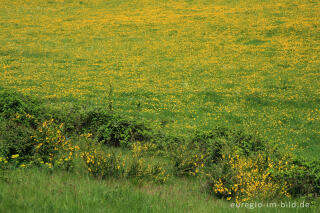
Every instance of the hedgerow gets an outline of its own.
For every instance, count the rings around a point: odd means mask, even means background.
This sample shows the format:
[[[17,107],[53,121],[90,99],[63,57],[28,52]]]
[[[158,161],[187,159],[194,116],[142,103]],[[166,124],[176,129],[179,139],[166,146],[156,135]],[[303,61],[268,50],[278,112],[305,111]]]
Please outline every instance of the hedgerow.
[[[0,170],[21,167],[44,167],[48,169],[63,169],[71,171],[80,167],[93,177],[100,179],[112,177],[161,183],[167,182],[170,177],[188,176],[200,179],[204,184],[205,190],[217,197],[238,202],[257,199],[266,200],[286,197],[311,196],[317,196],[320,192],[320,161],[311,161],[295,156],[290,148],[282,149],[253,135],[248,134],[243,131],[220,127],[206,132],[195,132],[190,139],[167,135],[151,130],[141,123],[130,120],[104,109],[86,109],[82,105],[60,113],[50,109],[46,110],[40,101],[34,100],[14,92],[2,91],[0,95]],[[117,147],[127,153],[113,151]],[[160,162],[153,158],[167,159]]]

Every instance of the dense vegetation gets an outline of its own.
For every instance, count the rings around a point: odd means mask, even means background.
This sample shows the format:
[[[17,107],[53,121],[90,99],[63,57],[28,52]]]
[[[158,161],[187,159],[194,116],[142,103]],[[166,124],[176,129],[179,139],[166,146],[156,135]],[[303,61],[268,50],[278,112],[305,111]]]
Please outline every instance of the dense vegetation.
[[[65,171],[76,174],[88,175],[99,180],[114,178],[132,181],[141,185],[149,183],[158,184],[164,184],[173,179],[188,177],[199,181],[202,192],[215,197],[240,202],[258,200],[296,199],[303,197],[313,203],[320,192],[320,161],[308,160],[295,156],[292,151],[295,147],[289,147],[285,150],[269,142],[244,133],[239,130],[219,127],[207,132],[196,132],[191,138],[182,138],[170,136],[147,128],[144,124],[119,116],[115,112],[98,108],[89,109],[83,106],[66,109],[62,112],[50,109],[40,101],[14,92],[2,90],[0,96],[0,116],[1,120],[0,137],[0,166],[2,171],[13,171],[19,168],[25,170],[38,168],[44,171],[58,172]],[[3,172],[1,179],[7,180]]]

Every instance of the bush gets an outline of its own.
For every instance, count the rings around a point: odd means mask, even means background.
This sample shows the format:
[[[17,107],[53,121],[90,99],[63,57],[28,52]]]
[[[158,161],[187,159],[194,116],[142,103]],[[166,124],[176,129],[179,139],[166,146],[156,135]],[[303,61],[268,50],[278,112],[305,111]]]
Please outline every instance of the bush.
[[[46,111],[46,114],[42,117],[44,117],[43,121],[46,120],[54,119],[56,123],[63,123],[64,128],[63,129],[64,133],[68,136],[74,135],[75,134],[79,134],[81,131],[81,124],[82,126],[81,116],[84,112],[86,110],[82,107],[77,105],[72,105],[72,106],[64,108],[63,110],[56,109],[52,109],[48,108]]]
[[[53,119],[50,120],[43,122],[43,124],[36,130],[18,124],[9,120],[4,127],[1,128],[0,137],[0,156],[7,159],[8,163],[13,162],[16,166],[21,165],[35,165],[39,166],[46,165],[50,168],[54,166],[62,167],[69,170],[72,166],[73,153],[78,149],[76,146],[72,146],[71,142],[64,137],[63,132],[63,124],[59,125],[55,124]]]
[[[81,115],[80,113],[80,117],[79,128],[80,132],[84,133],[84,132],[88,133],[89,132],[94,134],[97,133],[98,129],[102,126],[114,119],[114,115],[111,113],[106,111],[106,110],[99,108],[95,108],[97,109],[91,109],[86,111],[82,111]]]
[[[289,197],[290,195],[287,190],[289,185],[285,179],[277,179],[271,174],[275,170],[277,171],[288,170],[287,161],[273,160],[264,156],[264,153],[259,153],[254,156],[247,156],[234,154],[230,154],[224,155],[219,163],[207,170],[206,176],[207,180],[207,188],[220,198],[224,198],[228,200],[234,199],[237,202],[243,202],[254,199],[267,200],[284,197]]]
[[[145,141],[150,139],[151,137],[150,130],[146,128],[143,124],[138,124],[138,123],[119,118],[120,117],[114,117],[114,118],[110,120],[103,125],[98,129],[97,136],[98,140],[110,146],[120,147],[129,147],[132,142],[136,141]]]
[[[107,177],[124,177],[125,170],[124,166],[125,166],[124,162],[122,160],[120,155],[116,156],[114,153],[110,154],[107,154],[100,150],[101,151],[96,151],[96,149],[92,148],[91,150],[85,151],[81,153],[81,157],[82,157],[86,165],[87,165],[88,171],[91,175],[99,179],[103,179]]]
[[[238,131],[218,131],[217,133],[213,132],[209,134],[202,134],[202,136],[197,135],[194,140],[199,148],[194,149],[199,154],[203,154],[205,161],[205,168],[203,174],[205,175],[207,190],[213,192],[218,198],[233,199],[240,203],[247,200],[257,199],[262,200],[293,196],[298,196],[311,194],[316,197],[320,192],[320,167],[319,161],[309,161],[298,158],[293,154],[293,148],[280,149],[276,146],[244,134]]]
[[[160,132],[159,132],[152,134],[152,136],[150,141],[153,145],[153,154],[156,154],[160,156],[168,156],[168,154],[176,151],[178,146],[184,144],[188,143],[187,142],[185,138],[172,135],[166,135]]]
[[[2,118],[9,120],[13,120],[18,123],[35,128],[41,119],[42,110],[40,102],[33,99],[17,93],[15,92],[11,92],[4,90],[0,92],[0,117],[4,117]]]
[[[73,146],[70,140],[67,140],[63,133],[63,123],[58,125],[54,121],[52,118],[51,120],[43,122],[42,126],[38,128],[38,130],[32,138],[35,143],[34,152],[34,159],[35,159],[33,163],[39,165],[43,164],[48,166],[49,168],[56,167],[62,168],[66,170],[69,170],[73,168],[73,160],[75,155],[74,152],[80,149],[78,146]]]
[[[173,160],[174,170],[175,175],[180,176],[198,176],[201,172],[202,168],[204,167],[205,161],[205,156],[201,151],[200,153],[198,148],[194,149],[190,148],[190,144],[184,143],[186,144],[180,144],[176,146],[176,149],[172,149],[172,150],[169,154],[168,152],[169,157]]]
[[[146,180],[158,183],[163,183],[167,181],[168,175],[166,171],[158,164],[153,165],[147,162],[141,153],[147,148],[139,143],[133,143],[133,148],[130,154],[130,157],[124,156],[120,153],[113,153],[115,152],[108,153],[102,150],[99,144],[95,143],[91,141],[88,145],[85,151],[81,152],[81,156],[85,163],[87,167],[89,174],[99,179],[103,179],[109,177],[135,179],[140,181],[142,180]]]
[[[246,134],[241,131],[237,130],[232,130],[225,128],[218,127],[218,128],[212,130],[208,132],[197,132],[192,140],[192,144],[199,149],[200,152],[206,153],[208,161],[215,162],[222,158],[222,152],[227,150],[231,151],[248,156],[254,153],[265,150],[266,146],[264,145],[267,143],[251,135]]]
[[[81,116],[80,127],[82,133],[92,133],[96,138],[96,139],[104,144],[111,146],[120,147],[129,147],[131,142],[138,141],[146,141],[151,139],[152,133],[150,129],[146,128],[143,124],[128,120],[114,114],[106,111],[102,109],[95,109],[83,113]]]
[[[313,161],[295,157],[291,157],[287,170],[278,171],[274,171],[273,174],[274,177],[279,180],[284,180],[288,182],[288,191],[291,195],[296,197],[302,195],[311,195],[315,197],[320,194],[320,160],[311,160]]]
[[[203,167],[209,167],[218,164],[222,159],[223,153],[229,153],[240,154],[246,156],[254,155],[255,153],[266,150],[266,148],[263,142],[250,135],[247,135],[239,131],[235,131],[224,128],[216,128],[211,131],[207,132],[196,132],[193,138],[189,141],[184,142],[180,143],[172,143],[171,146],[173,146],[169,152],[169,156],[173,159],[176,173],[178,175],[198,175],[202,173]]]
[[[31,160],[34,154],[34,148],[35,142],[34,142],[31,137],[36,133],[33,129],[26,127],[22,125],[9,120],[5,124],[1,126],[0,133],[0,156],[8,158],[10,162],[10,160],[12,155],[19,155],[19,161],[20,163],[24,162],[29,161]]]
[[[225,128],[217,128],[208,132],[197,132],[191,140],[183,143],[171,143],[171,148],[166,150],[168,155],[173,161],[175,174],[179,176],[184,175],[199,176],[204,178],[207,190],[211,192],[220,198],[233,199],[238,202],[255,199],[270,199],[291,196],[311,194],[315,195],[319,194],[320,167],[318,166],[319,162],[311,162],[299,160],[294,160],[292,152],[283,151],[274,146],[255,137],[239,131],[230,130]]]

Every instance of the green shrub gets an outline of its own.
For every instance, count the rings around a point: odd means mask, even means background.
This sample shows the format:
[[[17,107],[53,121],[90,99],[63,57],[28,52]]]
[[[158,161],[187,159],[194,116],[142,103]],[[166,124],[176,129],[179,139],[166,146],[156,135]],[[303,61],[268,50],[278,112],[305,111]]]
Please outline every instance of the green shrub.
[[[81,116],[84,112],[85,111],[84,107],[82,107],[78,105],[72,105],[72,106],[64,108],[63,110],[57,109],[52,109],[48,108],[46,111],[46,114],[42,117],[46,118],[42,121],[46,120],[50,120],[52,118],[54,119],[56,123],[63,123],[64,125],[63,132],[68,136],[81,133],[81,124],[82,126]]]
[[[85,132],[89,132],[94,134],[97,133],[98,129],[102,126],[114,119],[114,115],[109,112],[106,111],[106,110],[99,108],[95,108],[97,109],[93,109],[82,111],[82,113],[80,115],[80,119],[79,128],[82,133]]]
[[[220,198],[230,199],[234,199],[238,202],[255,199],[265,200],[291,196],[311,195],[316,196],[320,193],[320,167],[319,161],[308,161],[300,158],[293,155],[293,148],[280,149],[276,146],[244,134],[238,131],[218,131],[217,133],[213,132],[209,134],[197,134],[194,140],[193,147],[194,153],[203,154],[205,167],[203,171],[207,186],[207,190],[212,192]],[[193,156],[190,153],[186,156]]]
[[[143,124],[123,118],[107,111],[102,109],[96,109],[91,110],[87,111],[84,111],[81,116],[80,127],[82,133],[92,133],[96,138],[96,139],[104,144],[111,146],[120,147],[129,147],[131,142],[138,141],[146,141],[151,139],[151,130],[147,128]]]
[[[290,197],[288,190],[289,183],[284,179],[277,179],[272,175],[273,171],[283,171],[288,170],[288,161],[285,159],[274,159],[266,158],[265,153],[257,153],[254,155],[246,156],[233,153],[226,154],[223,154],[221,161],[209,168],[207,168],[205,172],[207,181],[207,189],[220,198],[224,198],[228,200],[233,199],[237,202],[242,202],[255,199],[262,200],[271,200],[277,198]]]
[[[154,153],[156,153],[159,155],[163,156],[167,156],[169,152],[170,153],[171,153],[175,151],[179,145],[184,144],[188,141],[183,137],[179,137],[174,135],[167,135],[160,132],[157,132],[152,135],[150,142],[153,144],[154,148]]]
[[[192,140],[192,144],[199,149],[199,151],[203,153],[209,158],[206,159],[212,162],[215,162],[220,159],[222,155],[221,153],[227,149],[230,151],[236,152],[239,154],[243,154],[249,156],[250,154],[265,150],[266,146],[266,142],[263,141],[253,136],[238,130],[232,130],[225,128],[218,127],[218,128],[212,130],[207,132],[197,132]]]
[[[123,177],[125,171],[121,156],[117,156],[113,153],[111,154],[107,154],[101,151],[96,151],[93,147],[93,149],[86,151],[82,152],[81,155],[86,165],[87,165],[88,171],[91,175],[99,179],[103,179],[107,177]]]
[[[3,125],[1,125],[0,134],[0,156],[9,158],[9,162],[10,160],[12,155],[14,155],[18,154],[19,156],[19,162],[23,162],[30,161],[32,158],[34,154],[34,150],[35,142],[34,142],[31,137],[36,133],[33,129],[29,128],[15,122],[9,120]]]
[[[289,183],[288,192],[293,196],[298,197],[296,196],[307,195],[318,196],[320,193],[320,160],[314,160],[310,161],[305,159],[295,157],[290,159],[289,166],[288,164],[289,169],[280,171],[274,171],[273,174],[274,178],[280,180],[285,180]]]
[[[73,159],[75,155],[74,152],[79,150],[79,146],[73,146],[70,140],[67,140],[63,132],[63,124],[56,124],[52,118],[51,120],[43,122],[43,123],[38,129],[36,133],[32,138],[35,144],[33,153],[34,153],[34,163],[38,165],[42,164],[46,165],[50,168],[54,167],[53,166],[62,168],[68,170],[72,169],[73,165]]]
[[[63,125],[54,123],[53,119],[44,122],[37,130],[22,125],[13,121],[9,120],[3,125],[1,125],[0,134],[0,156],[7,159],[8,162],[17,166],[22,165],[34,165],[41,166],[45,165],[51,168],[54,166],[58,166],[62,168],[69,169],[72,167],[73,152],[78,149],[76,146],[72,146],[71,142],[64,137],[63,130]]]
[[[135,122],[126,120],[119,117],[113,117],[115,118],[111,119],[104,124],[98,129],[97,136],[98,140],[105,144],[112,146],[119,147],[129,147],[131,142],[132,143],[135,141],[145,141],[150,139],[151,137],[150,130],[146,128],[143,124],[139,124]]]
[[[159,183],[163,183],[167,181],[168,175],[161,165],[157,164],[152,164],[147,161],[142,154],[143,149],[145,149],[145,146],[143,146],[139,143],[134,143],[132,149],[129,156],[124,156],[120,153],[111,152],[107,153],[101,148],[101,144],[91,141],[85,149],[81,152],[81,156],[87,167],[89,174],[99,179],[103,179],[109,177],[123,178],[134,179],[140,181],[145,180],[154,182]]]
[[[18,123],[35,128],[41,119],[41,114],[43,113],[43,109],[41,107],[41,103],[38,101],[29,97],[14,92],[3,90],[4,91],[0,91],[0,117],[3,117],[4,119],[13,120]]]
[[[247,156],[253,155],[258,152],[265,150],[266,148],[265,144],[261,141],[252,136],[244,134],[240,131],[236,131],[223,128],[216,128],[211,131],[205,132],[196,132],[193,138],[188,141],[178,141],[181,143],[171,143],[172,148],[169,151],[168,155],[173,159],[175,170],[177,175],[197,175],[201,174],[204,166],[209,167],[217,164],[221,161],[223,153],[228,153],[241,154]]]
[[[200,150],[196,148],[194,149],[190,148],[190,144],[186,143],[185,144],[181,144],[177,145],[175,149],[172,149],[170,153],[168,153],[169,157],[173,160],[174,171],[175,175],[180,176],[197,176],[200,174],[201,170],[204,166],[205,157],[203,153],[198,151]]]

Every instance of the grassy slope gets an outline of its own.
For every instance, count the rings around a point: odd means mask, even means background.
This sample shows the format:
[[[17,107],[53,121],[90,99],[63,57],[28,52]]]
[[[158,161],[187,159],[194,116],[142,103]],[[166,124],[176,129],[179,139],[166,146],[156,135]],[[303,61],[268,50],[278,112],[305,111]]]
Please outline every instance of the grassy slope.
[[[233,212],[236,210],[229,207],[230,203],[214,199],[202,193],[199,188],[199,184],[191,180],[177,180],[164,186],[154,185],[149,185],[139,186],[123,180],[114,180],[100,181],[94,180],[88,177],[61,172],[52,173],[47,171],[43,171],[38,170],[16,170],[5,174],[1,174],[0,185],[0,212],[4,212],[8,213],[15,212],[37,212],[41,213],[68,212],[80,213],[81,212],[135,212],[139,213],[146,212],[219,212],[224,213]],[[258,208],[249,211],[258,212],[319,212],[316,208],[309,209],[271,208]],[[249,210],[240,209],[236,212],[246,212]]]
[[[120,112],[145,119],[155,128],[163,128],[170,133],[187,135],[196,129],[206,130],[219,123],[242,128],[250,132],[256,132],[268,140],[297,144],[307,149],[303,152],[307,157],[315,156],[320,151],[319,140],[320,115],[319,106],[319,57],[319,35],[320,5],[318,1],[307,0],[263,1],[248,0],[242,1],[209,1],[205,0],[193,1],[112,0],[54,1],[10,1],[0,0],[0,84],[10,88],[15,88],[21,92],[47,98],[50,104],[55,103],[57,107],[78,102],[106,105],[108,101],[109,84],[113,86],[114,108]]]

